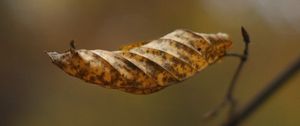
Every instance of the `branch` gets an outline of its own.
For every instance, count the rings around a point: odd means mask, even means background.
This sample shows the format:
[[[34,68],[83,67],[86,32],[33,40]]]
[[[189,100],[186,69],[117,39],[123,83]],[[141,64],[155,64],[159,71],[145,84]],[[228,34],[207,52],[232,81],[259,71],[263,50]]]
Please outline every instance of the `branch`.
[[[204,115],[205,118],[210,118],[218,114],[218,113],[221,109],[227,105],[229,105],[230,109],[228,115],[229,113],[229,118],[231,118],[236,108],[236,102],[233,96],[234,90],[236,86],[237,81],[243,68],[245,64],[248,59],[249,46],[250,40],[249,34],[247,32],[244,28],[245,27],[241,27],[241,31],[244,43],[245,43],[245,47],[243,53],[244,54],[228,53],[225,56],[235,57],[240,59],[240,62],[237,68],[231,81],[227,91],[225,97],[221,103],[212,110]]]
[[[245,27],[241,27],[241,31],[245,45],[244,51],[243,55],[240,56],[240,62],[232,79],[228,89],[226,97],[228,102],[229,102],[230,108],[228,109],[230,109],[228,114],[230,119],[233,115],[233,114],[235,111],[237,104],[235,100],[233,95],[235,87],[236,87],[237,81],[243,68],[245,64],[248,59],[248,52],[250,40],[250,38],[247,32],[244,28]],[[237,56],[239,55],[229,54],[227,55],[230,56]]]
[[[271,82],[269,83],[267,87],[266,87],[251,100],[244,108],[235,114],[233,116],[224,126],[235,126],[239,125],[242,121],[248,117],[264,103],[282,86],[298,72],[300,68],[300,55],[297,60],[286,69],[286,71],[285,71],[277,77]]]

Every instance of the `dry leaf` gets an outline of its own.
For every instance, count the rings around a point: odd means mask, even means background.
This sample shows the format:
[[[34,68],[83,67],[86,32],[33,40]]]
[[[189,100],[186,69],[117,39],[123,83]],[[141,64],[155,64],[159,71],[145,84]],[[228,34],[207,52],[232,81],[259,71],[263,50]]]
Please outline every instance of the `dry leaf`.
[[[172,84],[174,84],[184,80],[194,75],[209,65],[214,63],[224,56],[226,51],[231,45],[232,43],[229,39],[228,35],[223,33],[211,34],[198,33],[187,30],[176,30],[156,40],[145,42],[140,42],[125,46],[118,51],[108,51],[97,49],[98,50],[72,49],[62,53],[54,52],[47,52],[54,64],[70,75],[79,78],[88,82],[108,88],[118,89],[127,92],[137,94],[149,94],[160,90]]]

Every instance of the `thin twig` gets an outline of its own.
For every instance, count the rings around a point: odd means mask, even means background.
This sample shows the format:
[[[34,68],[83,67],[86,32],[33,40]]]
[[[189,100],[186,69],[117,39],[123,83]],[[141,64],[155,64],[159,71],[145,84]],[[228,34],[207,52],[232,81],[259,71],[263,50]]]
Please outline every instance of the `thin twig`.
[[[241,26],[241,30],[243,38],[245,45],[244,53],[243,54],[240,58],[240,62],[232,79],[227,92],[226,98],[230,106],[229,114],[229,118],[230,118],[234,115],[233,114],[235,111],[237,104],[236,100],[235,100],[233,95],[236,84],[242,70],[245,64],[248,59],[248,52],[250,40],[250,38],[246,30],[242,27]]]
[[[230,57],[243,58],[244,56],[244,55],[233,53],[227,53],[224,55],[229,57],[230,55]]]
[[[282,86],[291,78],[300,70],[300,55],[297,60],[286,69],[286,71],[285,71],[277,77],[271,82],[269,83],[267,87],[266,87],[259,93],[241,110],[235,114],[234,115],[224,126],[236,126],[241,123],[244,119],[250,116],[254,111],[258,109],[258,107],[262,105],[265,102]]]
[[[229,110],[230,109],[228,114],[230,119],[235,111],[237,103],[236,102],[233,96],[234,90],[234,89],[236,86],[237,81],[243,68],[245,64],[248,59],[248,55],[249,49],[250,38],[247,32],[244,28],[245,27],[241,27],[241,31],[243,38],[244,44],[245,42],[245,47],[242,55],[240,54],[232,53],[228,53],[224,56],[227,56],[236,57],[240,59],[240,62],[237,68],[231,81],[228,89],[227,92],[223,101],[211,111],[206,114],[205,113],[205,118],[212,117],[216,115],[223,107],[228,104],[230,106]]]

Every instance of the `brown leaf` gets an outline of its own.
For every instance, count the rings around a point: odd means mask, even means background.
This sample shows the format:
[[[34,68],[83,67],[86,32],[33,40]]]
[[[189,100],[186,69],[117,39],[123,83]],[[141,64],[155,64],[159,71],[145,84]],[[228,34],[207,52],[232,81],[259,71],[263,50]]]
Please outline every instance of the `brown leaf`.
[[[209,65],[214,63],[224,56],[227,49],[231,46],[231,42],[226,34],[222,33],[214,34],[210,34],[198,33],[187,30],[176,30],[158,39],[147,42],[140,42],[128,45],[123,47],[118,51],[93,50],[77,49],[72,48],[64,53],[50,52],[47,53],[50,57],[53,63],[55,64],[68,74],[89,82],[108,88],[112,88],[135,94],[149,94],[160,90],[172,84],[174,84],[189,78]]]

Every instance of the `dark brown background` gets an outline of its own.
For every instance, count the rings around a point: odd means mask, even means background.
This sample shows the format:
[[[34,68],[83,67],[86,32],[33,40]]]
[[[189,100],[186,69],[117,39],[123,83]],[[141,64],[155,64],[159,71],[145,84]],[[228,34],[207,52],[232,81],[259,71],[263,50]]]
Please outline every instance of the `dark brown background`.
[[[224,112],[214,120],[208,122],[202,120],[202,115],[220,102],[224,95],[229,82],[238,63],[238,59],[226,58],[220,63],[215,64],[187,81],[154,94],[145,96],[129,94],[114,90],[105,89],[94,85],[90,85],[80,80],[70,77],[53,65],[43,51],[48,50],[62,51],[68,48],[68,43],[72,38],[77,41],[78,48],[115,50],[122,45],[137,41],[155,39],[177,28],[185,28],[200,32],[210,33],[225,32],[229,34],[234,42],[232,52],[241,52],[243,48],[239,29],[242,24],[248,29],[252,40],[249,61],[246,65],[238,84],[235,94],[241,106],[271,80],[299,55],[300,37],[300,10],[298,6],[300,2],[295,0],[266,0],[262,1],[256,0],[231,0],[225,1],[219,0],[126,0],[27,0],[0,0],[0,48],[1,63],[0,68],[0,124],[8,126],[80,126],[84,125],[93,126],[99,125],[112,126],[152,126],[181,125],[196,126],[202,125],[213,126],[221,124],[225,117]],[[300,100],[299,89],[300,75],[298,74],[269,101],[250,118],[245,122],[244,126],[262,125],[277,126],[289,126],[300,125]]]

